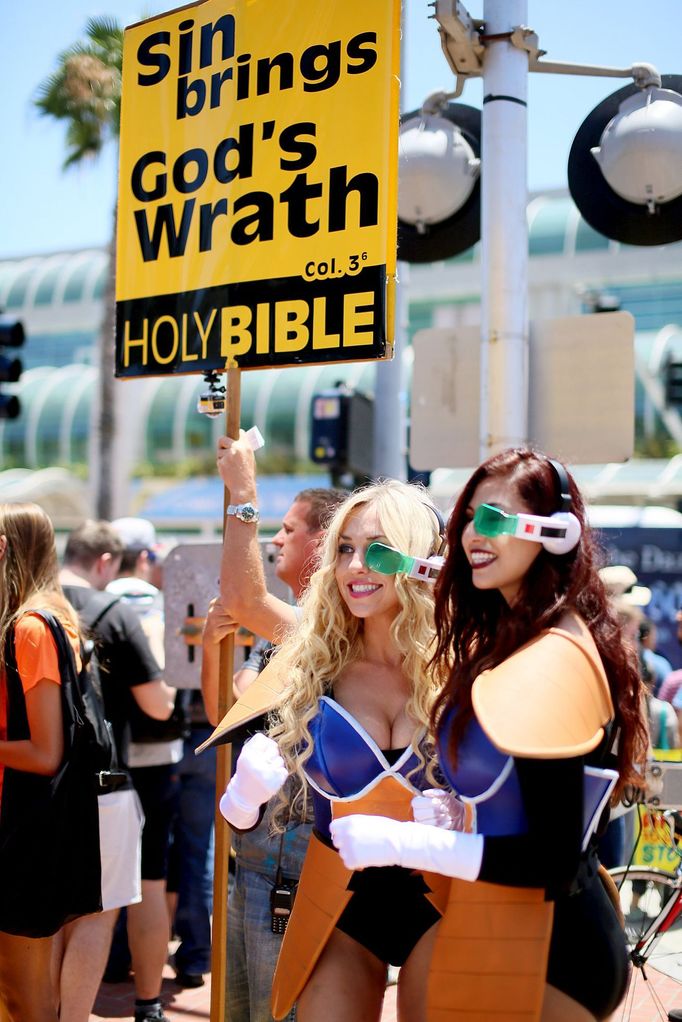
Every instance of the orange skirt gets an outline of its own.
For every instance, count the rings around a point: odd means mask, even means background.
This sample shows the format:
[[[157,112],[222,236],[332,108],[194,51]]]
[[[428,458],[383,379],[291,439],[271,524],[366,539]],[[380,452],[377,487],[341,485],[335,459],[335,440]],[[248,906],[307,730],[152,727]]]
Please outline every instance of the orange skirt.
[[[427,1000],[427,1022],[488,1022],[495,1017],[504,1018],[506,1022],[539,1022],[546,984],[546,973],[553,918],[553,903],[545,901],[543,890],[509,887],[477,881],[451,880],[447,907],[438,926],[428,983]]]
[[[345,867],[338,852],[313,835],[310,840],[292,912],[282,944],[273,981],[272,1000],[272,1013],[275,1020],[284,1018],[300,996],[353,892],[347,889],[353,872]],[[358,813],[384,816],[405,821],[411,818],[411,800],[414,794],[393,778],[386,778],[364,798],[350,802],[332,804],[334,817]],[[425,895],[441,914],[447,903],[450,880],[437,874],[425,873],[424,879],[430,893]]]

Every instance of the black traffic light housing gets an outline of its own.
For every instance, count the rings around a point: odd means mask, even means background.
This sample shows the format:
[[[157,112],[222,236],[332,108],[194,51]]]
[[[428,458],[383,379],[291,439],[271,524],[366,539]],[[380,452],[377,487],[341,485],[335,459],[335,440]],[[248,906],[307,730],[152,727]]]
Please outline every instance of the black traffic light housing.
[[[0,349],[21,347],[25,341],[25,333],[23,325],[20,321],[12,321],[0,317]],[[23,368],[23,364],[19,358],[4,354],[0,350],[0,383],[16,383],[20,378]],[[0,391],[0,419],[13,419],[19,416],[21,408],[18,396],[11,394],[5,394]]]
[[[665,402],[667,406],[679,408],[682,407],[682,362],[669,358],[665,364],[663,370],[664,382]]]
[[[344,475],[352,475],[354,486],[372,479],[374,399],[353,390],[343,383],[338,383],[335,387],[313,394],[311,406],[310,459],[315,463],[328,465],[333,479],[337,480]]]
[[[341,467],[345,465],[347,457],[348,392],[340,386],[313,394],[311,409],[310,456],[314,463],[333,465]]]

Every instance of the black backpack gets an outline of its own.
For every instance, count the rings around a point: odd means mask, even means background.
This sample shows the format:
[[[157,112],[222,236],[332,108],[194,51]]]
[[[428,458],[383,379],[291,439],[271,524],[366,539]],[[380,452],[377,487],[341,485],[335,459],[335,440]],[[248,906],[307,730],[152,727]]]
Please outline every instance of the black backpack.
[[[89,635],[81,645],[81,658],[83,663],[79,683],[83,698],[85,715],[92,730],[91,739],[92,753],[100,794],[112,791],[128,784],[129,774],[120,768],[112,725],[104,713],[104,702],[101,684],[99,663],[95,635],[97,626],[108,612],[121,599],[117,596],[91,617],[86,606],[78,610],[81,621]]]
[[[33,938],[53,935],[66,921],[101,910],[101,872],[99,842],[98,773],[102,753],[91,717],[94,698],[84,696],[90,688],[87,667],[78,672],[72,647],[60,622],[47,610],[32,611],[43,619],[53,635],[58,652],[65,752],[57,773],[51,777],[5,768],[0,812],[0,875],[5,878],[0,905],[0,931]],[[5,671],[7,683],[7,735],[10,740],[22,740],[30,735],[23,690],[17,668],[13,630],[8,636],[5,651]]]

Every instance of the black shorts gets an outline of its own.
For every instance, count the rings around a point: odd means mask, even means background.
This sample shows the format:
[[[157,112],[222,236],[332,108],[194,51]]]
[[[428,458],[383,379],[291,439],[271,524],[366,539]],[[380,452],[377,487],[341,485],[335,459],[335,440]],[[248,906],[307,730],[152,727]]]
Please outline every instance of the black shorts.
[[[628,980],[629,964],[624,934],[613,907],[598,876],[593,876],[585,881],[583,889],[574,895],[559,897],[555,903],[554,919],[548,964],[547,981],[582,1005],[598,1019],[606,1019],[611,1015],[624,996]]]
[[[145,818],[142,836],[142,856],[141,875],[143,880],[163,880],[167,878],[171,828],[178,809],[179,789],[178,768],[176,764],[165,764],[158,766],[139,767],[130,769],[132,780],[141,802]]]
[[[354,873],[348,886],[354,893],[337,923],[337,928],[354,939],[382,961],[395,966],[402,966],[423,934],[440,919],[440,914],[426,897],[429,889],[422,875],[397,866],[384,867],[371,867]]]

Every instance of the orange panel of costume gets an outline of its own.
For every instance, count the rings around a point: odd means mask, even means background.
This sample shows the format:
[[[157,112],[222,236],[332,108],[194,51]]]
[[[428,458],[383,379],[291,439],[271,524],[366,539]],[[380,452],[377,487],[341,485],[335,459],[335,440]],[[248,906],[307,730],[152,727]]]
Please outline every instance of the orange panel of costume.
[[[440,764],[453,790],[473,809],[475,833],[485,836],[478,881],[453,880],[448,905],[438,931],[428,989],[429,1022],[483,1022],[498,1014],[508,1022],[538,1022],[547,982],[589,1009],[598,1018],[606,1018],[621,999],[627,976],[625,945],[617,916],[599,878],[592,834],[607,803],[616,775],[604,768],[610,743],[609,724],[614,714],[607,680],[593,640],[585,626],[576,620],[576,632],[552,628],[521,648],[501,664],[477,677],[472,692],[474,715],[458,746],[457,764],[454,768],[447,749],[453,714],[443,717],[438,740]]]

